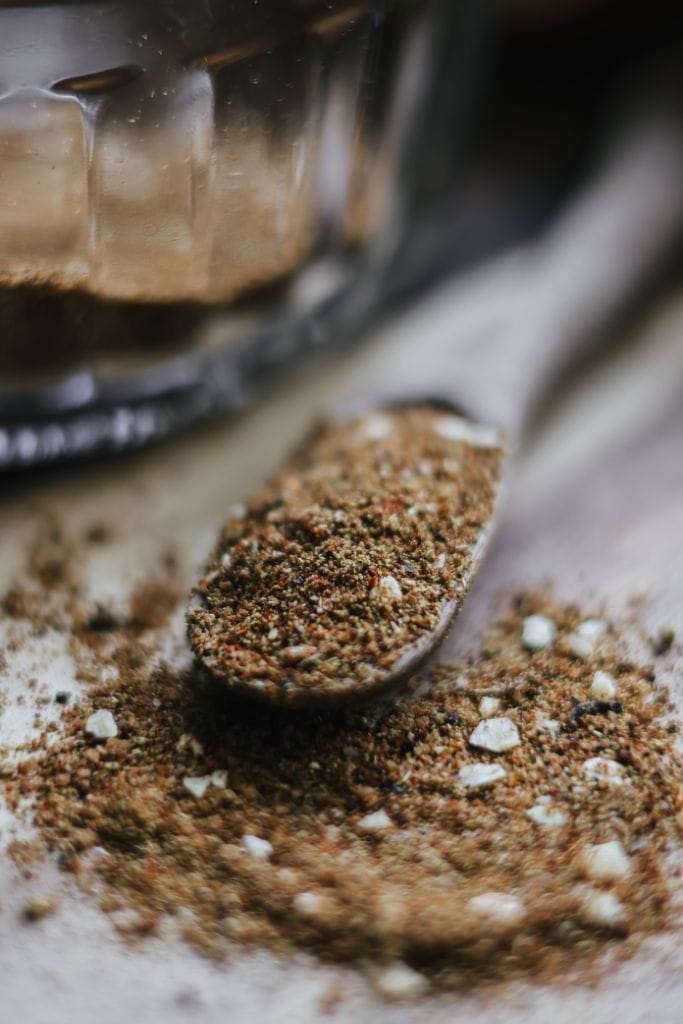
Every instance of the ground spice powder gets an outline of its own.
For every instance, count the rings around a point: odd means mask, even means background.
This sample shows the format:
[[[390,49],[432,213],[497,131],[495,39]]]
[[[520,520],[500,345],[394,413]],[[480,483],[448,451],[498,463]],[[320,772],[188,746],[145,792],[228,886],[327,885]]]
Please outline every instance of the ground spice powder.
[[[440,408],[412,406],[320,425],[279,472],[245,507],[232,511],[198,588],[188,618],[189,639],[200,661],[227,684],[284,705],[339,700],[377,688],[409,652],[427,650],[461,602],[468,585],[473,558],[493,511],[502,453],[496,431],[471,423]]]
[[[178,934],[202,952],[219,960],[245,944],[266,946],[282,954],[304,947],[322,958],[364,964],[407,993],[424,987],[459,988],[520,974],[548,979],[592,969],[599,951],[632,952],[644,936],[668,925],[671,879],[664,868],[680,822],[680,771],[664,693],[655,685],[651,671],[622,661],[612,634],[596,639],[591,654],[575,640],[591,632],[579,612],[531,595],[517,598],[471,663],[443,665],[399,699],[344,712],[293,712],[245,701],[196,670],[171,668],[158,661],[163,619],[174,605],[166,599],[146,617],[137,613],[105,621],[82,609],[70,627],[73,656],[89,689],[86,699],[64,705],[59,728],[35,740],[16,765],[5,765],[4,792],[11,808],[32,818],[39,836],[32,846],[14,845],[19,864],[36,855],[55,857],[99,904],[128,942]],[[552,641],[534,651],[523,641],[530,620],[540,615],[556,626]],[[39,605],[15,590],[12,606],[18,616]],[[113,721],[117,735],[98,739],[98,730]],[[51,575],[51,588],[65,578],[73,591],[72,573]],[[610,684],[615,694],[606,701],[592,695]],[[146,591],[148,604],[164,591],[160,583]]]

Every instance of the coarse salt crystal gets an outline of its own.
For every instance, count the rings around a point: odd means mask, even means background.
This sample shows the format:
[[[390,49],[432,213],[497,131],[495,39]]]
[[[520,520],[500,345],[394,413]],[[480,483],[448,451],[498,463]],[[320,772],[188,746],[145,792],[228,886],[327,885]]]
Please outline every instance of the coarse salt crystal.
[[[546,803],[539,803],[530,808],[526,812],[526,816],[536,824],[542,827],[551,828],[559,827],[566,823],[567,817],[561,810],[552,808]]]
[[[595,882],[609,882],[618,881],[624,878],[630,873],[631,867],[629,859],[621,843],[617,839],[605,843],[584,847],[579,856],[579,866],[586,877]]]
[[[211,774],[210,779],[211,785],[216,788],[225,789],[227,786],[227,771],[223,770],[216,770]]]
[[[611,892],[603,892],[589,889],[583,894],[580,911],[582,919],[593,927],[614,929],[624,925],[627,918],[626,909],[619,899]]]
[[[274,851],[272,845],[266,840],[251,834],[244,834],[241,840],[244,850],[251,856],[259,860],[269,860]]]
[[[392,964],[373,973],[372,978],[373,983],[378,993],[385,998],[398,1001],[415,999],[425,994],[428,988],[428,983],[425,977],[403,962],[397,961]]]
[[[627,923],[627,911],[621,900],[616,898],[612,892],[600,892],[596,889],[591,889],[587,886],[579,890],[581,901],[579,912],[584,923],[595,928],[604,928],[615,929],[620,928]]]
[[[176,747],[180,752],[189,746],[190,750],[197,756],[201,756],[204,752],[202,744],[197,739],[186,733],[183,733],[177,742]]]
[[[220,559],[220,563],[222,567],[227,569],[231,566],[232,562],[232,556],[228,553],[224,553]]]
[[[524,904],[520,899],[509,894],[494,892],[489,892],[474,897],[469,900],[469,906],[472,911],[493,925],[510,926],[519,922],[524,914]]]
[[[496,717],[480,722],[470,736],[469,743],[474,746],[497,753],[502,753],[519,745],[521,741],[517,726],[512,720],[506,717]]]
[[[594,649],[593,643],[589,640],[581,636],[577,633],[572,633],[567,637],[566,641],[569,651],[576,657],[586,660],[591,657]]]
[[[595,643],[605,635],[607,628],[606,624],[601,620],[594,618],[583,621],[579,626],[576,631],[579,636],[594,643]]]
[[[323,910],[325,905],[325,899],[322,895],[307,891],[296,894],[292,902],[292,906],[296,913],[303,917],[309,918],[318,916]]]
[[[582,768],[585,775],[590,779],[594,781],[603,782],[612,785],[622,785],[626,781],[624,777],[624,771],[622,765],[613,760],[601,757],[594,757],[583,762]]]
[[[204,776],[200,777],[184,777],[182,781],[183,787],[186,791],[196,798],[200,798],[204,796],[211,782],[210,776]]]
[[[299,879],[298,873],[288,868],[281,868],[277,870],[277,879],[283,884],[289,886],[297,883]]]
[[[268,640],[273,640],[277,638],[279,634],[278,628],[274,627],[269,630],[267,637]]]
[[[446,564],[446,553],[440,553],[435,560],[435,567],[438,569],[443,569]]]
[[[615,679],[610,673],[600,670],[595,672],[590,690],[591,697],[598,700],[611,700],[615,698],[617,693],[617,688]]]
[[[459,783],[469,788],[482,787],[490,785],[506,776],[506,770],[499,764],[477,763],[462,766],[456,777]]]
[[[281,657],[284,662],[290,664],[295,664],[299,662],[313,658],[317,653],[317,648],[311,645],[304,644],[293,645],[283,649],[281,652]]]
[[[479,705],[479,713],[483,719],[487,719],[492,717],[500,710],[501,702],[497,697],[485,696],[481,698]]]
[[[392,826],[392,820],[383,809],[381,809],[365,816],[358,821],[356,826],[359,831],[371,834],[383,832]]]
[[[549,648],[554,642],[557,632],[556,624],[545,615],[535,614],[525,618],[523,622],[522,641],[525,647],[533,652]]]
[[[380,596],[384,598],[397,601],[401,600],[403,595],[401,587],[397,579],[391,575],[382,576],[373,592],[376,596]]]
[[[361,436],[366,440],[375,441],[380,440],[392,434],[393,426],[391,419],[384,415],[378,414],[374,414],[365,418],[361,423],[359,428]]]
[[[606,629],[605,623],[597,619],[588,619],[581,623],[574,632],[569,635],[566,641],[571,653],[577,657],[586,660],[592,656],[599,640],[604,636]]]
[[[476,447],[497,447],[500,442],[500,436],[497,427],[476,423],[454,415],[440,416],[433,427],[436,434],[446,440],[457,441],[462,441]]]
[[[558,735],[561,730],[561,723],[555,719],[545,717],[542,712],[536,712],[536,730],[549,733],[553,737]]]
[[[97,739],[106,739],[118,736],[118,728],[111,711],[105,709],[101,709],[92,713],[87,719],[85,725],[85,731]]]

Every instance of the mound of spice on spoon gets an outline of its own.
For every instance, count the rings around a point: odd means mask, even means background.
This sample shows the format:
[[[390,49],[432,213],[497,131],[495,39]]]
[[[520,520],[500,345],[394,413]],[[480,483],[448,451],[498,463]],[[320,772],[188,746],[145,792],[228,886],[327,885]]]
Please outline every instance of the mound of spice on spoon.
[[[461,602],[492,514],[502,453],[496,431],[470,423],[439,408],[412,406],[322,426],[248,505],[232,512],[196,591],[187,621],[192,649],[211,673],[229,686],[282,705],[335,703],[380,688],[386,679],[400,679],[402,662],[413,671],[420,656],[429,652],[442,635]]]

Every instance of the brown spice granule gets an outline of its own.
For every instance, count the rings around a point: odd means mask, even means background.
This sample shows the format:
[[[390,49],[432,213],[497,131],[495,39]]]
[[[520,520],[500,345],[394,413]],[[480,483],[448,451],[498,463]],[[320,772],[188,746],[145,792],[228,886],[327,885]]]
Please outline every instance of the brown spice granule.
[[[29,922],[36,922],[55,913],[58,907],[58,901],[53,897],[48,897],[35,895],[29,897],[24,904],[23,913],[24,919]]]
[[[573,658],[564,644],[581,622],[579,611],[524,597],[502,619],[473,663],[442,666],[402,700],[357,710],[297,714],[244,701],[194,671],[173,669],[156,662],[153,633],[141,635],[128,614],[108,634],[74,631],[73,652],[83,667],[114,656],[120,675],[103,684],[94,671],[87,698],[64,709],[60,731],[40,737],[4,781],[7,803],[18,812],[29,807],[44,849],[81,882],[127,940],[176,933],[211,957],[222,958],[237,945],[263,944],[283,954],[302,946],[329,960],[412,964],[437,987],[452,988],[524,973],[545,979],[591,969],[600,950],[631,952],[644,936],[667,925],[670,900],[663,856],[673,844],[681,798],[673,735],[661,718],[667,697],[641,668],[621,661],[611,636],[601,641],[591,659]],[[469,739],[481,720],[480,701],[493,695],[500,702],[492,719],[510,719],[520,741],[501,755],[473,748]],[[521,642],[523,619],[531,613],[545,613],[557,624],[558,636],[553,648],[530,653]],[[577,702],[585,705],[596,668],[615,676],[619,705],[573,715]],[[118,736],[98,742],[84,732],[89,714],[107,708],[115,716]],[[498,768],[499,780],[479,788],[463,785],[463,769],[479,764]],[[583,877],[599,860],[595,847],[614,877],[601,882]],[[628,871],[615,875],[625,857]]]
[[[353,420],[321,426],[252,501],[229,519],[197,590],[187,620],[192,649],[214,675],[233,687],[284,705],[339,700],[379,687],[413,651],[426,653],[460,603],[469,582],[474,553],[492,513],[502,452],[492,434],[434,407],[418,406],[362,416]]]

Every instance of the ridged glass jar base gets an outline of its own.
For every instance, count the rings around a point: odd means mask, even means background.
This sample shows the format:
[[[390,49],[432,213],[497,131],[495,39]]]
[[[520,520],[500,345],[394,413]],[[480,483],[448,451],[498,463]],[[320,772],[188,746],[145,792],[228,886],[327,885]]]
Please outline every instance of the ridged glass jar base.
[[[280,363],[363,318],[381,293],[383,275],[401,235],[408,180],[404,157],[427,105],[435,74],[433,53],[449,6],[466,7],[464,0],[205,0],[125,0],[121,2],[0,2],[0,466],[23,464],[137,442],[238,403],[237,395],[266,367]],[[120,414],[117,427],[103,427],[102,412]],[[140,419],[141,408],[155,402],[154,416]],[[136,438],[121,425],[136,421]]]

